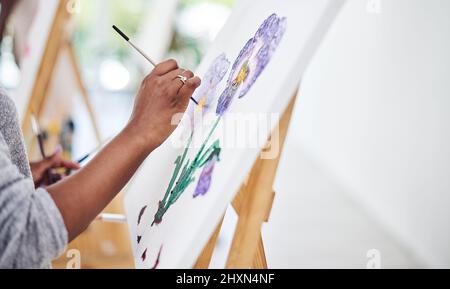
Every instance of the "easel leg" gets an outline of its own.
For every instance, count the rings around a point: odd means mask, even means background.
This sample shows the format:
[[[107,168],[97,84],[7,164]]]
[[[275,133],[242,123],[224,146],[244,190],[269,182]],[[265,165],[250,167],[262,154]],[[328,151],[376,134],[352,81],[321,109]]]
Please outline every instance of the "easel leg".
[[[48,38],[48,42],[39,67],[26,112],[22,124],[22,130],[24,134],[28,134],[31,126],[31,112],[36,113],[37,117],[40,117],[46,102],[47,96],[53,73],[58,57],[63,37],[64,25],[69,17],[65,7],[65,2],[61,0],[58,5],[57,12]]]
[[[84,102],[89,114],[97,140],[100,144],[102,140],[100,132],[98,127],[93,108],[91,104],[87,90],[82,79],[81,74],[76,57],[75,51],[73,45],[69,42],[67,42],[64,48],[67,50],[72,68],[76,82],[82,96]]]
[[[267,261],[266,258],[264,245],[263,240],[261,234],[260,236],[256,254],[254,258],[253,265],[252,269],[267,269],[268,267]]]
[[[267,221],[270,213],[274,197],[273,186],[280,158],[282,152],[290,121],[295,104],[296,96],[294,96],[290,104],[280,120],[279,127],[279,135],[280,152],[275,159],[258,159],[251,172],[247,184],[243,186],[236,198],[237,198],[233,205],[239,216],[235,234],[226,266],[229,269],[247,269],[255,267],[262,268],[267,267],[261,233],[261,227],[263,223]]]

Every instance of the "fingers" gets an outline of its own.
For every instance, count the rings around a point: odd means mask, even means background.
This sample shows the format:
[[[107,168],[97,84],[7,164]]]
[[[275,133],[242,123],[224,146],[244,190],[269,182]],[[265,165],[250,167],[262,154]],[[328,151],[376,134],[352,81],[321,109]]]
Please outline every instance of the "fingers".
[[[176,70],[179,68],[177,63],[175,60],[171,59],[161,63],[156,66],[152,73],[158,75],[158,76],[162,76],[174,70]]]
[[[179,96],[183,101],[183,102],[187,104],[189,101],[189,100],[195,91],[201,84],[201,79],[198,77],[194,77],[187,80],[187,81],[180,90],[179,92]]]
[[[53,155],[45,160],[44,164],[46,167],[46,169],[56,168],[60,167],[63,160],[62,159],[62,150],[59,146],[55,151]]]
[[[61,148],[57,148],[52,156],[45,159],[37,163],[36,170],[36,174],[41,175],[42,175],[49,169],[57,167],[57,164],[61,158],[61,154],[62,152]]]
[[[180,68],[175,60],[171,59],[156,66],[152,73],[160,77],[168,86],[168,90],[169,94],[177,98],[180,98],[187,103],[194,92],[200,85],[201,81],[199,77],[194,77],[194,73],[192,71],[186,70]],[[177,76],[185,76],[188,79],[185,83]]]
[[[81,168],[81,166],[77,163],[69,161],[62,160],[61,165],[59,167],[71,170],[77,170]]]
[[[182,84],[183,84],[179,78],[178,80],[178,76],[181,75],[186,77],[189,79],[194,77],[194,73],[192,71],[183,69],[179,68],[181,69],[177,69],[170,72],[165,75],[164,78],[166,78],[169,80],[176,80]]]
[[[71,161],[65,160],[62,158],[61,154],[56,154],[51,158],[50,162],[50,166],[46,169],[58,168],[62,168],[70,170],[76,170],[80,169],[80,165],[76,163]]]
[[[177,69],[165,75],[164,77],[166,81],[170,81],[170,93],[176,96],[178,95],[180,90],[184,85],[184,82],[177,76],[183,76],[189,79],[194,77],[194,73],[188,70],[181,69]]]
[[[57,168],[63,168],[72,170],[76,170],[80,169],[80,165],[74,162],[70,161],[64,160],[62,156],[62,151],[59,147],[53,155],[49,158],[42,162],[41,169],[44,171],[48,171],[46,170]]]

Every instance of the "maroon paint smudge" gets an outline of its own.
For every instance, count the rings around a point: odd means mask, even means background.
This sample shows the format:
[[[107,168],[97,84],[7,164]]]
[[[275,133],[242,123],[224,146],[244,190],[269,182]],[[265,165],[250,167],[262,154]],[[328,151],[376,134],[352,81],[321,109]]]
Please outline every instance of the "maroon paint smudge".
[[[151,269],[152,270],[158,269],[157,268],[160,262],[161,253],[163,248],[163,246],[161,246],[161,247],[158,254],[157,258],[154,265]]]
[[[147,208],[147,206],[144,206],[141,210],[139,214],[138,221],[138,225],[140,224],[142,217],[144,214]]]
[[[143,262],[146,260],[147,256],[147,250],[146,248],[141,257]]]
[[[158,217],[158,211],[155,215],[154,220],[151,225],[152,228],[155,224],[158,225],[162,223],[162,218]],[[158,210],[163,208],[162,205],[162,201],[159,201],[158,206],[159,209]]]

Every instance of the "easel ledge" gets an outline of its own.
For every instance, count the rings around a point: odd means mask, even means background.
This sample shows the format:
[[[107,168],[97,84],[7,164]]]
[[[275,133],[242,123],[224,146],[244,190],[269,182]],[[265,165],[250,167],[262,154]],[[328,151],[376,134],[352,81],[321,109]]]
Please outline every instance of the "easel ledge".
[[[276,158],[270,159],[262,159],[263,151],[257,160],[247,178],[231,204],[239,217],[231,247],[226,265],[226,269],[266,269],[268,268],[261,231],[262,224],[269,221],[272,205],[275,197],[275,193],[273,187],[279,163],[283,150],[297,96],[296,92],[282,116],[279,123],[269,139],[268,146],[272,143],[272,139],[279,138],[279,152]],[[223,217],[215,231],[206,245],[193,268],[195,269],[208,269],[221,230]]]

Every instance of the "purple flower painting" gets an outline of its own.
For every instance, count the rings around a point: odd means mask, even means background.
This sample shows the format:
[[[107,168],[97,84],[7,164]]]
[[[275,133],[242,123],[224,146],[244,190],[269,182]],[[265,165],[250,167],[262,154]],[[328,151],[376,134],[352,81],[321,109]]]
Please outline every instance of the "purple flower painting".
[[[192,130],[189,140],[182,154],[177,157],[174,170],[170,181],[163,198],[159,203],[151,226],[158,225],[163,222],[163,218],[168,211],[180,198],[185,191],[196,179],[197,171],[202,169],[193,195],[193,199],[207,195],[211,187],[215,168],[220,159],[221,146],[219,138],[212,145],[208,145],[223,116],[227,112],[235,97],[242,98],[247,94],[268,64],[280,43],[286,30],[286,19],[273,14],[262,23],[254,36],[249,40],[239,54],[233,65],[224,90],[217,102],[215,121],[201,147],[196,153],[192,160],[188,159],[188,154],[194,134]],[[230,67],[230,63],[225,54],[221,54],[214,60],[203,78],[202,84],[193,96],[201,105],[190,107],[191,127],[195,126],[194,120],[197,115],[205,115],[211,108],[216,99],[218,86],[224,79]],[[145,212],[143,207],[138,222]]]
[[[241,51],[234,64],[228,80],[226,88],[219,99],[219,102],[215,113],[220,116],[227,112],[235,96],[238,95],[238,98],[242,98],[246,95],[263,71],[271,59],[282,39],[286,28],[286,18],[279,17],[275,14],[273,14],[264,21],[257,31],[254,37],[249,40]]]
[[[211,65],[203,77],[201,86],[198,88],[193,96],[193,98],[197,100],[199,104],[198,106],[191,106],[189,113],[191,120],[191,124],[194,124],[194,117],[197,113],[201,112],[203,116],[211,110],[212,104],[216,99],[217,89],[218,84],[222,81],[229,69],[231,64],[224,53],[223,53],[214,59]]]
[[[200,196],[203,196],[207,194],[210,188],[213,174],[215,166],[218,160],[219,160],[217,155],[213,155],[211,159],[207,162],[201,174],[196,188],[193,197],[196,198]]]

